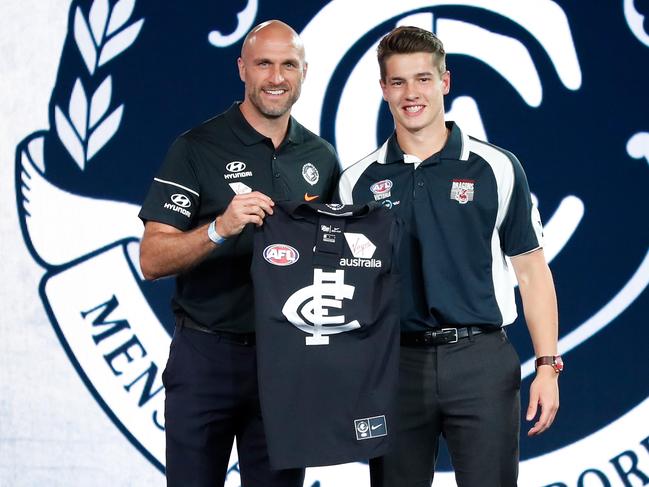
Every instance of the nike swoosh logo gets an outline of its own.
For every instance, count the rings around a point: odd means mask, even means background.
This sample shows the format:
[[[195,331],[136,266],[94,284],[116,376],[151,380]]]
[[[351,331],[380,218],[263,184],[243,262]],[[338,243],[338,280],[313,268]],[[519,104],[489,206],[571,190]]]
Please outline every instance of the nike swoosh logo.
[[[308,202],[312,201],[320,197],[318,196],[320,195],[310,195],[307,193],[305,193],[304,196],[304,200]]]
[[[377,424],[379,425],[374,425],[370,427],[372,428],[370,429],[375,430],[383,426],[383,424]]]

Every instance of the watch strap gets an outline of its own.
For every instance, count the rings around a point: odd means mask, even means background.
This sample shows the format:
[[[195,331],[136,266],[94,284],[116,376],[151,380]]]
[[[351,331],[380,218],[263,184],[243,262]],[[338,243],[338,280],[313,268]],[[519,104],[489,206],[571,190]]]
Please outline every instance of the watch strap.
[[[536,358],[535,363],[535,368],[536,370],[539,366],[546,365],[552,366],[555,371],[559,374],[563,369],[563,364],[561,356],[558,355],[554,356],[543,356]]]

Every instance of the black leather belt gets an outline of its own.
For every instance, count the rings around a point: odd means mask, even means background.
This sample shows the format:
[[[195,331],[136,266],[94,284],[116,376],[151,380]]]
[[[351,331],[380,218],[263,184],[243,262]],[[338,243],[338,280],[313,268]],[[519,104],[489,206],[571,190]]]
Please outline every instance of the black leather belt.
[[[251,346],[255,345],[255,333],[237,333],[213,330],[202,325],[194,321],[190,318],[186,316],[178,316],[177,319],[178,326],[202,332],[208,334],[218,336],[225,342],[231,343],[239,345]]]
[[[410,346],[427,346],[449,344],[456,343],[461,339],[484,333],[488,333],[501,330],[501,328],[497,327],[486,328],[475,326],[467,326],[456,328],[446,328],[434,329],[417,332],[405,332],[401,333],[400,341],[401,345]]]

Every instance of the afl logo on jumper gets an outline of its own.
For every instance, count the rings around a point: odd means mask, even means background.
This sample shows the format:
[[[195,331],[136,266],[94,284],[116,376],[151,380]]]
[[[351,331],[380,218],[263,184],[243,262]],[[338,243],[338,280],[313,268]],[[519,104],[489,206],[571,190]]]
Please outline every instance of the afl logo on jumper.
[[[379,181],[375,183],[370,186],[370,191],[373,193],[375,200],[380,200],[385,199],[391,196],[391,189],[393,185],[392,181],[388,179],[384,179],[386,180]]]
[[[264,249],[263,256],[265,260],[271,264],[278,266],[288,266],[296,263],[299,259],[299,254],[297,250],[289,245],[281,244],[274,244],[268,246]]]

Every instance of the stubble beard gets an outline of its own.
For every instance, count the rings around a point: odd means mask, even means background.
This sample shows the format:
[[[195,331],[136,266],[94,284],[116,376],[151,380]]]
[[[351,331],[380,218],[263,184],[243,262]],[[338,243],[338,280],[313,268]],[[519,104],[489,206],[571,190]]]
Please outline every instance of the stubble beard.
[[[252,105],[264,116],[268,118],[278,118],[284,115],[291,110],[292,107],[298,99],[300,95],[300,89],[289,91],[289,95],[285,102],[281,104],[275,104],[265,103],[262,97],[261,90],[251,90],[249,97]]]

